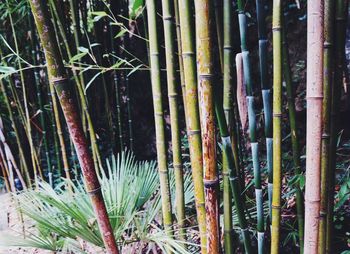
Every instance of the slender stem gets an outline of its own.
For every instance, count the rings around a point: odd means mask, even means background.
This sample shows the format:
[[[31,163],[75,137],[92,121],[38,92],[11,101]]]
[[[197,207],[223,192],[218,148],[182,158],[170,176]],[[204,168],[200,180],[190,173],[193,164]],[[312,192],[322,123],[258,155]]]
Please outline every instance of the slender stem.
[[[183,172],[183,168],[181,154],[181,142],[179,121],[178,102],[178,97],[176,77],[175,58],[175,44],[174,46],[175,39],[173,6],[171,5],[171,1],[167,0],[162,0],[163,21],[164,31],[167,74],[168,94],[170,113],[171,135],[173,155],[173,165],[175,172],[176,201],[176,207],[180,238],[185,239],[186,230],[184,229],[185,225],[185,206],[184,193]]]
[[[180,21],[181,37],[182,55],[184,67],[185,93],[185,98],[187,114],[187,133],[190,151],[190,156],[194,186],[196,209],[200,236],[201,252],[203,254],[207,253],[207,240],[206,217],[206,213],[204,205],[205,201],[204,196],[203,172],[202,155],[201,129],[199,117],[196,65],[194,37],[194,30],[191,9],[191,0],[178,0]]]
[[[246,41],[246,35],[247,25],[246,16],[243,10],[241,1],[238,1],[238,7],[239,11],[238,15],[241,40],[241,46],[243,62],[244,77],[246,88],[248,111],[249,133],[251,145],[251,149],[253,164],[254,178],[255,194],[256,198],[257,216],[258,247],[258,253],[263,253],[264,249],[264,223],[263,200],[263,194],[261,184],[261,171],[259,161],[259,146],[256,135],[256,121],[255,104],[255,100],[253,94],[252,80],[251,73],[251,68],[249,56],[249,52],[247,48]]]
[[[271,96],[270,85],[268,74],[268,64],[267,60],[268,54],[268,44],[265,17],[266,19],[265,8],[266,0],[256,0],[257,16],[258,24],[259,46],[259,58],[260,76],[261,88],[263,103],[265,124],[264,129],[265,129],[266,147],[266,151],[268,175],[268,193],[270,216],[271,216],[272,191],[273,185],[273,152],[272,145],[273,147],[272,128],[272,115]]]
[[[331,97],[331,90],[333,78],[333,66],[332,62],[333,52],[333,32],[332,34],[333,27],[335,2],[330,0],[324,0],[324,26],[323,61],[323,96],[322,115],[322,131],[321,174],[321,192],[320,215],[319,238],[319,242],[318,253],[326,253],[326,240],[328,209],[328,184],[329,180],[330,148],[330,121]]]
[[[179,0],[174,0],[175,17],[176,27],[177,46],[178,52],[178,61],[180,76],[180,80],[182,95],[183,102],[185,115],[186,127],[187,125],[187,117],[188,115],[186,107],[186,90],[185,83],[184,70],[184,66],[182,54],[181,35],[180,21],[179,6]]]
[[[157,34],[156,11],[156,4],[155,0],[146,0],[147,11],[150,49],[151,78],[153,98],[154,113],[156,132],[157,154],[158,165],[160,180],[161,193],[163,217],[163,224],[168,234],[171,234],[172,218],[171,200],[170,193],[167,159],[165,139],[165,123],[163,113],[161,86],[160,74],[159,55],[159,50]]]
[[[17,61],[20,72],[20,77],[22,88],[25,112],[26,121],[25,128],[27,129],[29,145],[30,149],[31,156],[32,166],[34,173],[35,184],[37,185],[38,183],[37,177],[39,172],[41,172],[40,165],[36,165],[35,155],[34,157],[35,150],[33,142],[31,126],[31,120],[28,106],[27,97],[27,93],[24,75],[22,68],[22,64],[20,59],[18,56]],[[11,12],[9,12],[9,16],[11,27],[12,32],[15,45],[15,49],[17,54],[19,54],[19,49],[15,30]],[[7,8],[9,8],[8,0],[6,0]]]
[[[273,189],[272,197],[271,238],[271,253],[274,254],[279,253],[280,235],[281,204],[281,192],[282,170],[282,152],[281,148],[282,138],[281,124],[282,120],[282,36],[281,32],[282,26],[282,4],[280,0],[273,0],[273,23],[272,27],[273,33],[273,156]]]
[[[300,156],[299,139],[297,127],[296,116],[295,102],[294,98],[292,78],[290,66],[288,47],[286,36],[286,27],[284,27],[282,32],[283,50],[283,73],[286,86],[286,90],[288,103],[289,123],[290,123],[292,147],[293,161],[295,175],[302,177],[301,165]],[[300,248],[300,253],[303,253],[304,241],[304,199],[302,191],[299,182],[295,185],[296,198],[298,229],[299,244]]]
[[[338,31],[335,33],[334,54],[334,82],[331,91],[331,104],[330,137],[329,179],[328,196],[328,201],[327,232],[326,253],[333,253],[333,226],[334,204],[334,191],[336,171],[337,146],[339,126],[339,110],[340,106],[339,104],[343,82],[343,69],[345,68],[344,64],[346,35],[346,21],[349,3],[346,1],[337,0],[335,3],[335,31]]]

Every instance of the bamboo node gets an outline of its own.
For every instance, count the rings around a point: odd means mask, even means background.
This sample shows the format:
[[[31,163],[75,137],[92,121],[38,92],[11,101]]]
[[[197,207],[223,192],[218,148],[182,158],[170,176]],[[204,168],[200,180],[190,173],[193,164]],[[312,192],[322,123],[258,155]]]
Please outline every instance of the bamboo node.
[[[282,115],[282,113],[273,113],[273,117],[281,117]]]
[[[200,130],[188,130],[187,133],[188,136],[192,136],[195,135],[200,134]]]
[[[173,17],[171,16],[163,16],[163,20],[166,21],[172,21],[173,19]]]
[[[98,188],[91,190],[87,190],[87,194],[91,195],[95,195],[101,191],[101,186],[98,187]]]
[[[210,180],[204,179],[204,187],[207,188],[213,187],[217,185],[219,181],[220,180],[216,177],[214,180]]]
[[[182,170],[182,164],[173,164],[174,169],[180,170],[178,169]]]
[[[195,55],[195,53],[193,52],[182,52],[183,57],[190,57]]]
[[[169,99],[170,98],[174,98],[178,97],[178,94],[176,93],[171,93],[173,94],[168,94]]]
[[[200,81],[201,80],[212,80],[214,77],[214,75],[210,73],[206,74],[199,74],[198,76]]]

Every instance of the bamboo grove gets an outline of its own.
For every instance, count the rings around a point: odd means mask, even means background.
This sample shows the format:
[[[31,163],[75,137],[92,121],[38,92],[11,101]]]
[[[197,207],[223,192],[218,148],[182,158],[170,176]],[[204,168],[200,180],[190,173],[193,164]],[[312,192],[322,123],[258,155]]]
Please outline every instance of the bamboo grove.
[[[134,227],[118,233],[114,229],[102,184],[103,176],[110,174],[108,159],[114,154],[130,151],[140,158],[157,161],[159,185],[157,190],[161,211],[148,227],[164,232],[164,237],[178,241],[180,250],[169,246],[163,250],[152,247],[153,253],[328,253],[337,253],[350,243],[349,236],[339,229],[339,217],[345,229],[349,218],[350,181],[349,176],[349,127],[342,119],[350,107],[350,80],[346,52],[349,0],[271,1],[215,0],[3,0],[0,4],[0,167],[5,190],[15,196],[26,190],[39,190],[45,181],[52,187],[67,190],[73,197],[77,191],[70,183],[81,183],[89,196],[96,222],[106,253],[122,253],[123,245],[129,244],[120,235],[133,235]],[[193,202],[188,203],[186,178],[191,177]],[[133,249],[131,253],[147,253],[140,249]],[[145,240],[144,246],[152,245]]]

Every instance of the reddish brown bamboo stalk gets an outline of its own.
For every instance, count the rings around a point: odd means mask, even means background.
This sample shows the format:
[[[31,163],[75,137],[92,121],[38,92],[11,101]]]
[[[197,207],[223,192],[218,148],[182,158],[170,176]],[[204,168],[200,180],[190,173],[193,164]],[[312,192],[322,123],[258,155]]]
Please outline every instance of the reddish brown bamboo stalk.
[[[306,181],[305,204],[305,232],[304,251],[308,254],[316,254],[318,250],[319,210],[320,212],[320,184],[321,162],[321,146],[322,124],[322,111],[323,89],[323,14],[324,10],[323,5],[323,0],[312,0],[308,1],[307,42],[307,126],[306,149]]]
[[[64,67],[58,44],[53,33],[52,25],[48,11],[46,0],[30,0],[31,7],[35,20],[36,25],[45,54],[46,62],[48,70],[50,82],[54,84],[67,124],[70,135],[75,148],[85,181],[85,185],[87,192],[90,196],[104,243],[106,249],[108,253],[115,254],[119,253],[115,240],[102,195],[100,184],[97,177],[87,141],[85,137],[72,91],[72,87],[69,83]]]

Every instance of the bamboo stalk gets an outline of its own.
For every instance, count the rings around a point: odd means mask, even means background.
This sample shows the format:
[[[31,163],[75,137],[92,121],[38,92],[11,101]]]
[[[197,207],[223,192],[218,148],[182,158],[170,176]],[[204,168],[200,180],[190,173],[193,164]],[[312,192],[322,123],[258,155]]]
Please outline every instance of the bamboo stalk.
[[[228,128],[231,135],[230,143],[232,139],[231,147],[236,144],[236,133],[233,124],[232,98],[233,86],[234,68],[233,44],[232,40],[233,34],[232,24],[233,18],[232,2],[229,0],[224,0],[223,3],[223,108],[227,125]],[[233,253],[233,238],[234,234],[232,222],[232,193],[230,187],[229,163],[226,158],[228,156],[223,154],[223,192],[224,214],[224,249],[226,253]],[[238,160],[235,160],[235,166],[236,174],[239,175],[239,164]],[[238,159],[238,154],[234,157]]]
[[[282,4],[280,0],[273,0],[273,22],[272,26],[273,34],[273,186],[272,197],[271,238],[271,253],[274,254],[279,253],[280,237],[281,202],[281,192],[282,170],[282,148],[281,150],[282,136],[281,126],[282,118],[282,37],[281,33],[282,25]]]
[[[186,107],[186,90],[185,83],[184,70],[184,66],[182,54],[181,35],[180,19],[179,8],[179,0],[174,0],[175,19],[176,25],[176,36],[177,40],[178,58],[178,63],[180,75],[180,81],[182,94],[182,98],[184,107],[185,118],[186,124],[187,127],[187,117],[188,115]]]
[[[191,1],[187,0],[178,0],[180,21],[181,37],[182,55],[184,66],[185,96],[187,115],[187,133],[190,151],[190,156],[194,186],[197,219],[199,228],[201,249],[202,254],[207,254],[207,240],[206,217],[204,194],[203,174],[202,153],[201,133],[200,126],[198,102],[197,89],[196,66],[193,22],[191,18]]]
[[[57,92],[73,143],[74,143],[85,181],[87,192],[90,196],[97,220],[106,249],[108,253],[119,253],[114,237],[111,225],[109,221],[105,205],[103,199],[100,185],[94,168],[94,164],[91,159],[88,147],[81,124],[76,106],[73,99],[74,98],[65,72],[63,62],[59,51],[57,42],[55,41],[49,14],[47,10],[46,2],[41,0],[31,0],[30,3],[41,42],[43,46],[47,63],[50,82],[52,82]]]
[[[333,226],[334,204],[334,192],[336,168],[338,134],[339,128],[339,110],[340,106],[339,103],[341,96],[341,91],[343,83],[343,73],[345,56],[344,52],[346,37],[346,20],[349,3],[346,1],[337,0],[335,3],[335,28],[336,34],[334,46],[334,82],[332,86],[331,93],[332,101],[331,99],[330,144],[329,173],[328,206],[327,226],[326,241],[326,253],[333,253]]]
[[[236,173],[239,177],[241,186],[243,183],[243,177],[244,172],[241,171],[240,158],[238,148],[238,144],[237,125],[238,125],[235,121],[237,116],[235,111],[236,103],[236,97],[234,91],[234,80],[236,74],[234,70],[235,64],[234,56],[233,25],[233,14],[232,5],[229,0],[224,0],[223,5],[223,82],[224,88],[223,95],[223,107],[231,139],[231,145],[233,152]]]
[[[49,86],[51,97],[53,109],[55,125],[57,129],[57,133],[61,151],[62,156],[63,168],[64,172],[65,170],[65,175],[66,179],[71,180],[70,176],[69,167],[65,142],[63,134],[62,127],[60,120],[59,110],[58,109],[56,96],[54,88],[52,83],[50,83]],[[72,191],[71,186],[72,185],[67,186],[71,189],[69,190]]]
[[[115,69],[113,72],[113,81],[115,90],[116,110],[117,125],[118,137],[120,151],[124,151],[123,136],[122,119],[121,110],[120,89],[119,81],[117,72]],[[113,55],[116,55],[114,36],[114,27],[111,23],[109,28],[110,30],[111,50]],[[116,60],[115,57],[112,57],[112,65],[116,64]]]
[[[320,206],[320,184],[321,162],[321,144],[322,122],[323,78],[323,0],[316,1],[308,1],[308,8],[307,13],[308,17],[307,24],[307,30],[308,34],[307,39],[307,123],[306,150],[306,174],[305,207],[305,232],[304,251],[309,254],[318,253],[318,243],[319,216]]]
[[[220,249],[219,224],[219,181],[217,173],[216,158],[216,147],[214,115],[213,77],[214,79],[213,64],[214,60],[212,52],[213,42],[213,37],[211,23],[212,21],[211,10],[212,4],[207,0],[197,0],[195,3],[196,37],[197,53],[197,68],[198,78],[199,100],[199,105],[201,109],[202,135],[203,163],[203,170],[205,198],[206,220],[208,241],[207,244],[207,251],[212,254],[219,253]]]
[[[223,162],[223,170],[224,192],[224,216],[230,212],[232,213],[232,207],[228,207],[228,202],[231,202],[231,197],[227,203],[227,195],[225,195],[226,187],[227,186],[231,186],[232,195],[235,206],[242,239],[244,244],[245,253],[253,253],[250,236],[249,235],[248,224],[246,219],[244,201],[244,197],[241,192],[240,180],[238,172],[235,168],[236,166],[233,149],[232,147],[233,143],[230,139],[231,137],[227,122],[226,121],[226,115],[224,109],[219,87],[216,85],[214,90],[215,94],[215,109],[216,115],[221,137],[222,144]],[[224,218],[224,235],[226,232],[226,225],[230,225],[231,222],[227,219]],[[228,251],[225,244],[225,253],[233,253],[233,246],[231,247],[231,251]],[[229,239],[228,234],[225,235],[225,241]],[[229,185],[224,182],[229,180]],[[225,12],[230,10],[225,8]]]
[[[0,86],[6,106],[8,112],[9,118],[11,122],[12,128],[14,131],[20,159],[22,162],[22,164],[26,180],[28,187],[31,187],[31,181],[28,168],[21,141],[20,142],[20,137],[16,123],[12,110],[10,103],[8,99],[4,82],[0,79]]]
[[[165,122],[163,116],[163,111],[161,87],[160,73],[158,40],[157,35],[156,12],[156,4],[155,0],[147,0],[146,2],[148,21],[150,52],[151,77],[153,100],[155,122],[156,132],[157,154],[158,165],[160,180],[161,193],[163,217],[163,224],[168,234],[171,234],[172,220],[172,215],[170,191],[167,160],[165,137]]]
[[[330,139],[330,121],[331,97],[331,90],[333,78],[333,66],[332,62],[333,52],[333,37],[334,7],[334,1],[324,0],[324,28],[323,32],[324,36],[323,51],[323,96],[322,113],[322,139],[321,144],[322,148],[321,155],[321,191],[320,216],[318,253],[326,253],[326,239],[328,210],[327,208],[329,199],[328,198],[328,184],[330,173],[329,175]]]
[[[45,111],[43,105],[42,95],[41,91],[40,76],[39,70],[38,68],[34,68],[33,73],[34,71],[34,78],[35,80],[37,97],[40,111],[40,122],[42,130],[42,138],[44,146],[44,150],[43,148],[48,169],[51,170],[51,159],[49,153],[49,147],[47,137],[46,126]],[[38,64],[37,54],[38,50],[37,51],[38,44],[36,32],[34,28],[34,21],[33,17],[29,14],[29,20],[31,31],[31,49],[33,64],[35,66],[39,65]]]
[[[8,170],[6,168],[4,160],[1,155],[0,153],[0,168],[1,168],[4,180],[7,192],[11,192],[10,180],[9,177]]]
[[[33,142],[31,126],[31,120],[28,106],[27,97],[27,93],[24,75],[22,68],[22,64],[20,59],[18,56],[17,61],[17,62],[20,72],[20,77],[22,89],[26,120],[25,127],[27,129],[29,145],[30,149],[31,158],[32,166],[34,172],[34,176],[36,187],[38,184],[37,176],[40,171],[41,171],[40,167],[41,166],[36,164],[34,153],[35,153],[35,150]],[[16,53],[19,55],[19,49],[15,30],[11,12],[9,12],[9,18],[15,46]],[[8,0],[6,0],[7,8],[9,8]]]
[[[264,223],[263,200],[263,194],[261,184],[261,171],[259,163],[259,146],[256,135],[256,121],[255,104],[255,100],[253,94],[250,60],[249,59],[249,52],[247,48],[246,41],[246,27],[247,25],[246,16],[244,12],[242,0],[237,0],[238,8],[238,13],[239,25],[241,40],[241,44],[243,63],[244,74],[244,78],[246,85],[248,111],[249,133],[251,145],[251,149],[253,164],[254,178],[255,194],[256,198],[257,216],[258,247],[258,253],[263,253],[264,249]]]
[[[77,89],[80,103],[81,103],[82,109],[86,117],[87,125],[88,123],[89,136],[91,143],[93,159],[96,170],[102,169],[102,164],[101,157],[97,143],[96,135],[92,120],[88,108],[87,100],[84,94],[83,88],[84,86],[83,80],[80,80],[79,76],[76,70],[73,68],[72,70],[74,79],[77,85]],[[66,33],[61,22],[56,9],[54,2],[51,0],[49,0],[50,6],[52,6],[53,14],[58,25],[59,31],[63,39],[66,51],[69,59],[73,57],[67,38]],[[85,121],[82,121],[84,129]]]
[[[170,114],[171,134],[173,157],[173,165],[175,173],[176,202],[176,209],[180,236],[184,241],[186,232],[185,228],[185,206],[184,193],[183,172],[183,168],[181,154],[181,142],[179,121],[178,102],[178,97],[176,77],[175,58],[175,48],[174,41],[175,39],[173,6],[171,5],[171,1],[167,0],[162,0],[163,22],[164,29],[165,47],[166,63],[167,73],[168,95]]]
[[[288,103],[288,109],[291,134],[293,161],[295,175],[302,176],[300,156],[299,139],[297,128],[295,103],[292,85],[292,77],[290,67],[289,55],[288,50],[288,44],[286,38],[286,26],[282,30],[283,56],[283,73],[286,86],[286,90]],[[296,197],[297,218],[298,222],[298,235],[299,239],[300,253],[303,253],[304,241],[304,199],[302,191],[298,182],[295,187]]]
[[[269,211],[271,217],[271,212],[273,180],[273,154],[272,119],[271,92],[269,83],[268,70],[268,64],[267,60],[268,54],[268,44],[265,17],[266,19],[265,8],[266,1],[262,0],[256,0],[257,16],[258,24],[259,46],[259,60],[261,89],[263,101],[264,117],[265,121],[264,130],[265,128],[266,148],[267,165],[268,173],[268,189]]]

